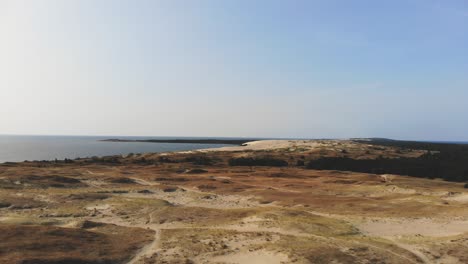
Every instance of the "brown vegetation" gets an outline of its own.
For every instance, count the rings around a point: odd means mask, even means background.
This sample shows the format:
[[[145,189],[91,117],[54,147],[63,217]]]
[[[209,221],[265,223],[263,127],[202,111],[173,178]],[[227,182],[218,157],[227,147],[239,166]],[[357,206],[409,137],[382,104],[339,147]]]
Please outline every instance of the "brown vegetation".
[[[384,182],[379,174],[307,169],[297,163],[323,157],[349,157],[357,159],[382,156],[391,157],[398,155],[415,158],[425,152],[404,150],[399,153],[394,147],[380,147],[359,143],[331,141],[327,145],[324,141],[314,148],[299,147],[267,150],[149,154],[137,154],[126,157],[79,159],[69,162],[34,162],[0,165],[0,263],[245,263],[252,262],[281,263],[431,263],[462,263],[466,261],[468,221],[468,194],[463,184],[386,174]],[[235,166],[230,160],[258,161],[265,158],[287,162],[287,166],[250,163],[246,166]]]

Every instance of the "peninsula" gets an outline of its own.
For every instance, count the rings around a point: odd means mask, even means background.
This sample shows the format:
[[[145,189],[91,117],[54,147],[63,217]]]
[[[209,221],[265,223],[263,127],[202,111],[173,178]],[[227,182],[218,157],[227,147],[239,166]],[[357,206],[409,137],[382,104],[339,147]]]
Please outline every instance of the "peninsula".
[[[108,142],[135,142],[158,143],[179,143],[202,144],[216,144],[237,145],[242,145],[248,142],[254,141],[258,139],[201,139],[142,139],[138,140],[128,139],[120,139],[117,138],[113,139],[107,139],[101,140],[99,141]]]

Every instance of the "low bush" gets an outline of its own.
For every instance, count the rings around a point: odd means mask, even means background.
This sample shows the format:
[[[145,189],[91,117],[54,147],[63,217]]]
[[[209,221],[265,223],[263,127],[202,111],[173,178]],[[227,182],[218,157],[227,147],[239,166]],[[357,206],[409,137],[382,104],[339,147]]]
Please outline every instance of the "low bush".
[[[276,158],[270,157],[258,157],[254,158],[250,157],[242,157],[240,158],[231,158],[228,162],[230,166],[262,166],[279,167],[283,167],[288,166],[288,162],[284,160]]]

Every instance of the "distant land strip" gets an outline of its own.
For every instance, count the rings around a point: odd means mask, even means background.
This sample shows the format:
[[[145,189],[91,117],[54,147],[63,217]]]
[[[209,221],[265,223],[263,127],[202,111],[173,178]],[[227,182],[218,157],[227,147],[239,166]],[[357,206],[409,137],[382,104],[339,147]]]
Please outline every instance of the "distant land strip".
[[[242,145],[248,142],[255,141],[258,139],[147,139],[141,140],[121,139],[105,139],[99,141],[112,142],[135,142],[158,143],[180,143],[203,144],[223,144],[238,145]]]

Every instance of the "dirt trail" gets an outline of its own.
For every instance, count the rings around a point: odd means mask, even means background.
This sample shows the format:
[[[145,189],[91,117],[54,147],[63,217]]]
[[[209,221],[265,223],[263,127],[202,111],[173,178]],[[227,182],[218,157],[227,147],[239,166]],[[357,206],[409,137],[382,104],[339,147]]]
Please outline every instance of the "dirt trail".
[[[158,252],[159,247],[160,235],[161,231],[158,227],[158,225],[153,224],[133,224],[123,220],[115,215],[111,217],[107,217],[102,219],[89,219],[93,221],[100,222],[108,224],[113,224],[121,226],[130,227],[138,227],[146,229],[150,229],[155,232],[153,241],[147,245],[142,248],[127,264],[132,264],[143,263],[144,258],[152,256]],[[148,214],[149,222],[150,223],[152,222],[152,212]]]
[[[432,263],[431,260],[428,259],[428,257],[417,249],[413,247],[413,246],[398,242],[399,241],[392,240],[393,243],[399,247],[404,249],[412,253],[418,257],[422,262],[423,263]]]
[[[140,250],[128,263],[129,264],[135,264],[139,263],[140,259],[142,261],[144,258],[154,256],[152,255],[156,254],[159,248],[160,232],[161,231],[157,229],[153,229],[155,232],[154,238],[153,242],[147,245]]]
[[[285,140],[252,142],[244,146],[179,153],[148,154],[120,157],[110,163],[105,158],[79,159],[69,164],[58,162],[33,162],[13,164],[0,168],[0,225],[16,225],[20,231],[26,224],[74,229],[69,231],[78,234],[103,230],[127,239],[112,238],[114,251],[130,264],[140,264],[153,262],[240,263],[307,263],[311,259],[337,260],[342,262],[435,263],[466,263],[468,243],[468,194],[462,184],[404,176],[371,174],[328,170],[312,170],[298,165],[323,157],[376,158],[380,156],[391,158],[417,157],[427,152],[372,145],[345,140]],[[269,157],[286,161],[291,165],[283,168],[263,166],[231,166],[229,160],[241,158]],[[102,258],[101,251],[80,250],[90,246],[85,241],[77,240],[73,250],[79,250],[79,259]],[[53,251],[60,257],[70,257],[69,251],[54,247],[45,254],[38,246],[30,251],[50,262],[56,255],[48,255]],[[7,241],[15,251],[4,251],[11,257],[25,260],[24,247]],[[125,251],[119,249],[133,241],[135,245]],[[113,225],[95,225],[85,220]],[[197,174],[186,173],[195,169],[201,169]]]
[[[152,213],[150,213],[149,218],[150,220],[148,224],[131,224],[119,218],[115,217],[106,218],[98,221],[102,221],[104,223],[110,223],[130,227],[139,227],[155,231],[154,241],[142,248],[127,264],[135,264],[139,263],[146,257],[150,257],[158,253],[159,248],[160,236],[161,230],[180,229],[193,229],[193,225],[181,225],[179,224],[171,226],[155,224],[151,224],[152,220]],[[309,237],[330,242],[330,240],[334,241],[338,245],[343,242],[341,239],[311,234],[306,234],[301,232],[285,230],[280,228],[275,228],[261,227],[254,225],[245,225],[235,224],[233,225],[224,225],[205,227],[195,227],[198,229],[204,229],[221,230],[243,232],[262,232],[289,236],[302,237]],[[348,241],[362,246],[366,246],[378,250],[386,252],[409,263],[430,263],[426,256],[413,248],[403,244],[392,241],[398,247],[406,251],[415,257],[419,262],[404,255],[400,254],[388,249],[362,242],[356,241]]]
[[[130,178],[132,179],[137,183],[141,185],[151,186],[158,185],[160,184],[156,182],[151,182],[138,178]]]
[[[259,226],[254,222],[245,219],[244,224],[238,224],[220,225],[205,227],[194,227],[193,225],[177,224],[173,225],[161,224],[153,224],[153,211],[148,214],[149,221],[140,224],[130,223],[123,219],[115,215],[98,220],[107,223],[130,227],[138,227],[152,230],[155,232],[154,239],[151,243],[142,248],[127,264],[135,264],[142,263],[143,260],[157,254],[160,249],[160,238],[161,230],[178,229],[191,229],[196,228],[201,229],[224,230],[229,231],[244,232],[262,232],[287,236],[306,237],[327,241],[329,243],[332,241],[338,245],[342,244],[344,241],[338,238],[328,237],[312,234],[308,234],[292,230],[288,230],[278,227],[263,227]],[[400,259],[403,261],[410,263],[430,263],[429,259],[422,253],[408,245],[402,244],[392,240],[390,240],[394,245],[403,250],[408,252],[408,254],[414,256],[414,259],[386,248],[359,241],[353,240],[348,242],[375,249],[379,251],[383,251]],[[198,190],[180,186],[180,188],[184,188],[195,193],[205,193]],[[344,220],[346,220],[337,215],[333,216],[327,213],[327,217]],[[270,205],[273,207],[279,207],[275,205]],[[308,212],[312,214],[317,214],[314,212]]]

